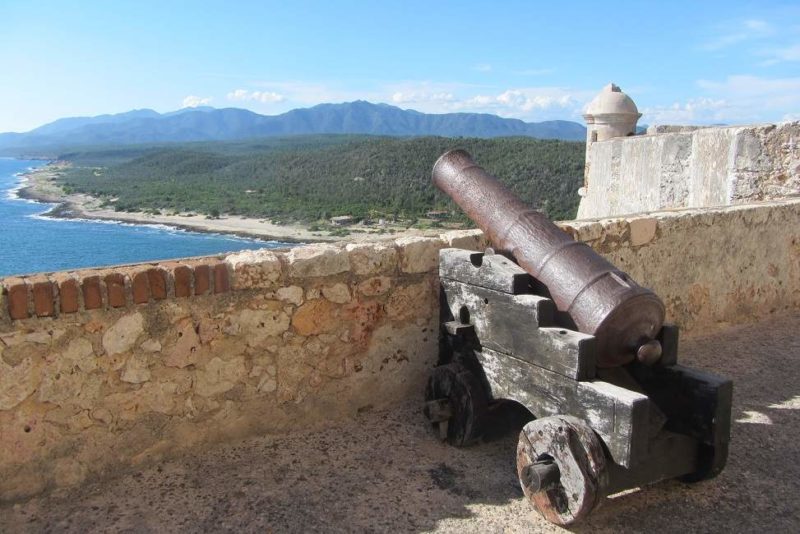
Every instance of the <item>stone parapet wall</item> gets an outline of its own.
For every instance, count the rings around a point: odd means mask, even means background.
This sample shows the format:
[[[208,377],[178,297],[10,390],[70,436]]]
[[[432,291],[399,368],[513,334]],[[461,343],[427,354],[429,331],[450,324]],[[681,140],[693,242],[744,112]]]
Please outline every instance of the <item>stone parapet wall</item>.
[[[567,222],[561,225],[577,239],[586,242],[641,284],[653,289],[665,303],[668,320],[681,326],[683,335],[706,332],[732,325],[758,321],[772,314],[800,308],[800,199],[717,208],[676,210],[628,217]]]
[[[487,245],[480,231],[460,231],[436,237],[412,237],[374,243],[313,245],[282,251],[249,251],[218,257],[1,280],[0,357],[0,500],[20,499],[51,488],[72,485],[215,442],[321,424],[422,396],[426,377],[437,356],[438,308],[438,250],[450,246],[479,250]],[[629,218],[561,223],[563,229],[598,250],[664,298],[670,318],[690,333],[751,320],[800,306],[800,200],[711,210],[690,210]]]
[[[286,251],[249,251],[218,257],[0,279],[0,501],[18,499],[55,487],[68,486],[202,444],[260,433],[274,433],[340,419],[362,410],[385,407],[422,393],[425,378],[437,355],[437,251],[444,246],[483,247],[481,237],[469,232],[450,234],[445,239],[412,237],[377,243],[303,246]]]
[[[679,133],[696,131],[696,130],[713,127],[711,126],[685,125],[651,125],[647,127],[646,132],[649,135],[668,133]]]
[[[800,121],[777,124],[729,127],[688,127],[668,126],[648,128],[648,135],[612,139],[587,145],[586,182],[578,213],[578,219],[615,216],[669,209],[732,205],[800,196]]]

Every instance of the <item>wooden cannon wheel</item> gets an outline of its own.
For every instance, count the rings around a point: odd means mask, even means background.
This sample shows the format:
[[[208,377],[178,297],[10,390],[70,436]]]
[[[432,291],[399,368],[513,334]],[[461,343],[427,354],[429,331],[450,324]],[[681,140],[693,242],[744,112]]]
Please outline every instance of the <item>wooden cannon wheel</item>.
[[[467,445],[480,437],[488,403],[487,396],[478,378],[464,366],[458,363],[451,363],[434,368],[426,388],[424,413],[430,422],[438,428],[440,438],[455,446]]]
[[[585,518],[597,504],[602,496],[606,478],[606,459],[601,441],[588,425],[579,419],[568,416],[554,416],[533,420],[525,426],[520,434],[517,450],[517,468],[519,480],[525,495],[539,512],[550,522],[564,526],[573,524]]]

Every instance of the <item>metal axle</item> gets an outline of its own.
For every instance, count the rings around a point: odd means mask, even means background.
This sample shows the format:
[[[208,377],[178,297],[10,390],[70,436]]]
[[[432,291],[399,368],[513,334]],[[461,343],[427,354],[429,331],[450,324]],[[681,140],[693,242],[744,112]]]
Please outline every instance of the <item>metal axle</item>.
[[[552,458],[543,458],[538,460],[524,469],[521,475],[520,481],[531,493],[535,493],[551,489],[559,483],[560,477],[560,471],[557,465]]]

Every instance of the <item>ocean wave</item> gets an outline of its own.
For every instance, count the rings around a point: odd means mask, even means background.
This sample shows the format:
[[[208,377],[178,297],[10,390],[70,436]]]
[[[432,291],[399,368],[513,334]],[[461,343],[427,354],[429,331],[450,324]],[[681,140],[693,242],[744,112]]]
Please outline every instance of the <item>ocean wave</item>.
[[[98,219],[79,217],[60,217],[49,215],[53,208],[51,208],[40,213],[26,215],[27,218],[51,222],[73,222],[112,225],[135,228],[149,229],[171,234],[180,235],[187,235],[220,239],[236,242],[245,242],[257,244],[265,244],[277,247],[287,244],[276,240],[262,240],[257,238],[247,237],[215,232],[200,232],[169,225],[157,223],[137,223],[126,221],[103,219]]]
[[[287,243],[276,240],[264,240],[257,237],[249,237],[226,233],[197,231],[187,228],[158,223],[150,223],[103,219],[97,219],[89,217],[64,217],[51,214],[61,204],[41,201],[20,197],[19,192],[27,186],[29,181],[27,174],[39,167],[29,167],[26,171],[14,173],[12,176],[18,179],[11,188],[5,190],[5,197],[10,200],[32,204],[36,204],[42,206],[42,211],[24,216],[27,218],[51,222],[72,222],[112,225],[153,230],[170,234],[215,238],[240,243],[249,243],[266,246],[271,248],[285,246]]]
[[[19,192],[25,187],[27,186],[27,179],[23,179],[17,182],[13,187],[6,190],[6,199],[30,203],[36,203],[36,201],[32,199],[23,198],[19,196]]]
[[[28,171],[20,172],[11,175],[17,179],[16,183],[10,188],[6,190],[6,198],[17,201],[33,204],[41,203],[44,204],[51,204],[49,203],[45,203],[32,199],[23,198],[19,196],[19,192],[28,185],[29,180],[27,176]]]

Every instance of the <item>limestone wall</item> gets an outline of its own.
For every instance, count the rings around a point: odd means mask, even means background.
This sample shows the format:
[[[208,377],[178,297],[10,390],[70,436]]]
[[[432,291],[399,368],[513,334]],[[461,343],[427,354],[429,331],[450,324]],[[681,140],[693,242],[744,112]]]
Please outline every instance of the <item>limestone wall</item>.
[[[614,216],[668,209],[731,205],[800,196],[800,122],[789,122],[776,125],[701,128],[669,126],[648,128],[648,135],[614,139],[590,144],[587,148],[585,196],[580,201],[578,219]]]
[[[642,284],[653,289],[666,304],[668,320],[681,326],[683,335],[706,332],[726,326],[756,321],[774,313],[800,308],[800,199],[707,209],[689,209],[654,213],[623,218],[576,221],[561,224],[563,228],[591,246]]]
[[[479,231],[463,231],[430,238],[414,237],[379,243],[316,245],[275,252],[245,252],[221,257],[4,279],[0,311],[0,500],[19,499],[53,487],[67,486],[212,442],[315,425],[422,396],[425,380],[437,353],[437,251],[447,245],[480,250],[486,245]],[[667,304],[669,317],[692,333],[800,306],[800,200],[709,210],[691,210],[624,219],[562,223],[564,230],[589,243],[660,294]]]
[[[437,353],[438,250],[447,243],[475,247],[479,238],[454,234],[446,239],[409,237],[383,243],[307,246],[279,252],[244,252],[222,257],[2,279],[0,322],[0,500],[21,498],[52,487],[76,484],[90,476],[106,474],[199,444],[325,422],[421,395],[424,381]]]

